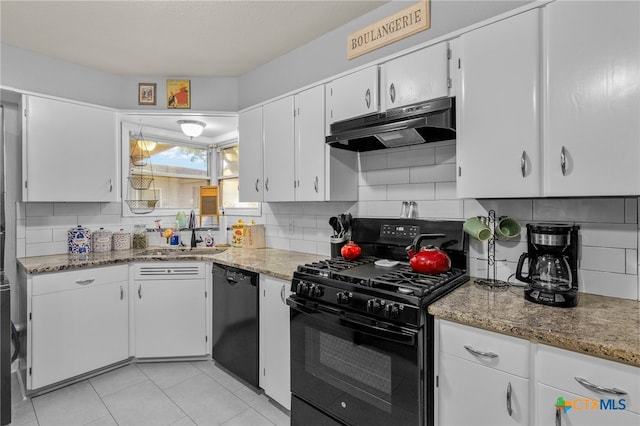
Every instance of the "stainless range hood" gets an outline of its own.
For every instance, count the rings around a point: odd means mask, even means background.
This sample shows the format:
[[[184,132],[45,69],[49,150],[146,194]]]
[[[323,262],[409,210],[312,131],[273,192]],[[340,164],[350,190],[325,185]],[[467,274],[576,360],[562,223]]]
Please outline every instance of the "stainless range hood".
[[[361,117],[334,123],[330,127],[331,135],[326,137],[326,142],[333,147],[360,152],[455,139],[455,98],[442,98],[435,100]]]

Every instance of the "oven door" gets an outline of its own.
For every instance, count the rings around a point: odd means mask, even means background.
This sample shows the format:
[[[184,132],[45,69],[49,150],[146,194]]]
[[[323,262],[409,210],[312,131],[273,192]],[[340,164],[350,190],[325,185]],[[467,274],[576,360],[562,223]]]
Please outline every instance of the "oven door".
[[[424,362],[424,341],[421,329],[411,329],[372,320],[362,316],[344,313],[334,308],[307,302],[293,295],[287,301],[291,309],[291,381],[292,393],[318,409],[348,425],[423,425],[425,401]],[[301,418],[292,410],[292,425],[314,425],[314,418]]]

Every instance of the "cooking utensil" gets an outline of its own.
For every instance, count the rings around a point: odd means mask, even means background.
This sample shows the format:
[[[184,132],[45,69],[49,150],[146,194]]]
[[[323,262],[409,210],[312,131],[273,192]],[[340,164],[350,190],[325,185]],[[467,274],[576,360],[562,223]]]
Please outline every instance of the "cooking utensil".
[[[421,248],[421,242],[427,239],[440,238],[446,237],[446,234],[419,234],[414,240],[412,245],[408,246],[406,250],[409,257],[409,263],[411,267],[415,272],[433,274],[447,272],[451,267],[451,261],[448,255],[443,250],[432,246]],[[441,244],[444,247],[455,243],[455,239]]]
[[[329,222],[329,223],[333,230],[333,238],[338,237],[338,233],[339,229],[338,221],[337,217],[333,216],[335,217],[330,217]]]

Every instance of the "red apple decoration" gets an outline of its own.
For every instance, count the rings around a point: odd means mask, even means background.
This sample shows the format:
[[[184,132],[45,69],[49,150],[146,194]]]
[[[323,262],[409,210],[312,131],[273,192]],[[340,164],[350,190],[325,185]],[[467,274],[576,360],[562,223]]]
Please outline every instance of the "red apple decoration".
[[[341,248],[341,254],[343,258],[350,260],[354,260],[360,257],[362,253],[362,248],[358,245],[351,240]]]

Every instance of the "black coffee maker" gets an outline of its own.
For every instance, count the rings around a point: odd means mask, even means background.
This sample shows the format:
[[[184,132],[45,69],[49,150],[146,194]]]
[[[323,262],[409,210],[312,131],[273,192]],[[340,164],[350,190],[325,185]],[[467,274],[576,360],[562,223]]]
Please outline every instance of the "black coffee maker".
[[[578,235],[579,226],[569,224],[547,223],[527,224],[527,238],[528,252],[521,255],[519,259],[516,271],[516,279],[527,283],[524,291],[525,299],[537,303],[559,307],[572,307],[577,305],[579,244]],[[529,259],[528,264],[528,273],[525,277],[522,273],[525,259]]]

